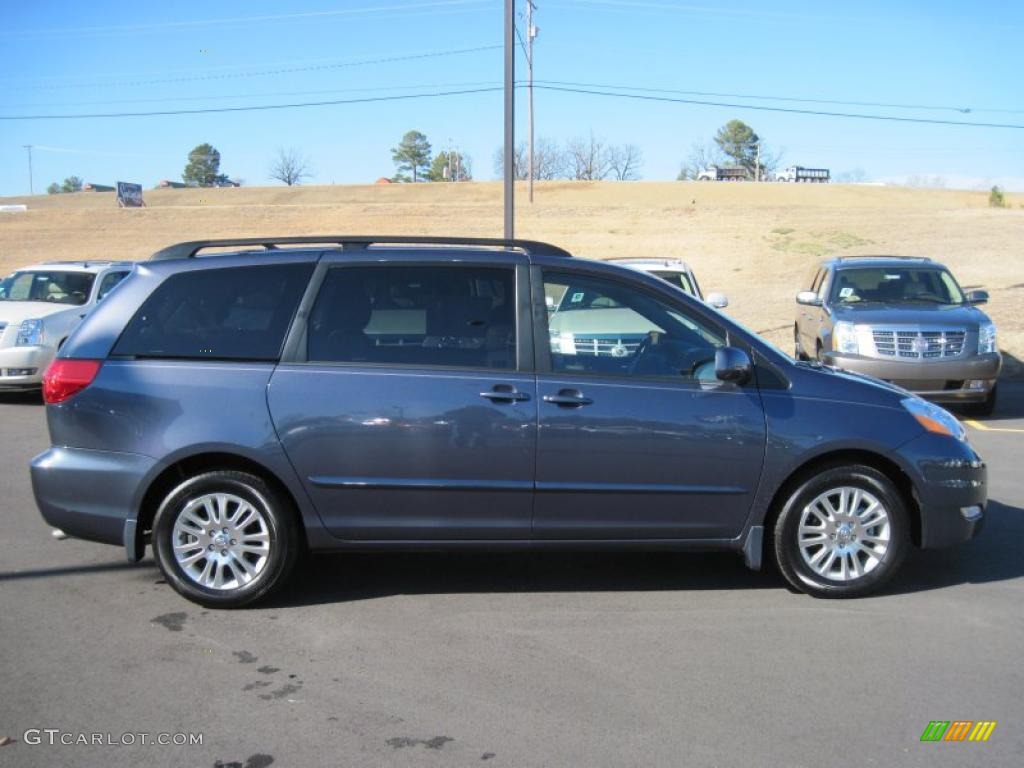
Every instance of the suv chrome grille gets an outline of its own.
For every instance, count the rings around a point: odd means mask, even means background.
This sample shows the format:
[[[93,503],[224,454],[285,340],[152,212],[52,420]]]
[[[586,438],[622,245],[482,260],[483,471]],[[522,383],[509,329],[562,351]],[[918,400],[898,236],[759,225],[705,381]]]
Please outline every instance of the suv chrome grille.
[[[872,329],[872,336],[877,356],[904,359],[937,359],[957,357],[963,353],[966,336],[965,330],[926,330],[920,331]]]
[[[576,337],[574,341],[576,355],[627,357],[633,355],[641,345],[638,340],[602,337]]]

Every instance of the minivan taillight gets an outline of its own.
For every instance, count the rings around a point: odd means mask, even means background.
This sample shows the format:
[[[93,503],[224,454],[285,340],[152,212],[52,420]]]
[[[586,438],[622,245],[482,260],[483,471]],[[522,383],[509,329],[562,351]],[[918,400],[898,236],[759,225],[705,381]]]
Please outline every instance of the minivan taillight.
[[[63,359],[57,358],[52,362],[44,373],[42,391],[45,403],[50,404],[61,403],[90,385],[95,378],[101,367],[103,361],[87,359]]]

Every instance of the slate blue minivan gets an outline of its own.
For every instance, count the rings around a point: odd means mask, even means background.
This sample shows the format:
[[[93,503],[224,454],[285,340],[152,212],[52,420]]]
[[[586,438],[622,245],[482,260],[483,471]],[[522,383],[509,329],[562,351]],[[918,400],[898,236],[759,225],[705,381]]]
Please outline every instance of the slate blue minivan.
[[[327,236],[204,241],[172,245],[135,269],[68,339],[46,375],[44,390],[52,447],[31,462],[33,489],[44,519],[72,536],[124,546],[130,561],[141,559],[148,542],[169,584],[190,600],[211,607],[251,604],[282,583],[299,555],[308,550],[599,548],[734,550],[755,570],[768,556],[794,588],[819,597],[851,597],[874,591],[895,573],[911,546],[932,548],[965,541],[980,531],[986,504],[986,467],[951,414],[892,385],[811,362],[796,362],[712,308],[656,277],[628,268],[579,259],[552,245],[522,240]]]

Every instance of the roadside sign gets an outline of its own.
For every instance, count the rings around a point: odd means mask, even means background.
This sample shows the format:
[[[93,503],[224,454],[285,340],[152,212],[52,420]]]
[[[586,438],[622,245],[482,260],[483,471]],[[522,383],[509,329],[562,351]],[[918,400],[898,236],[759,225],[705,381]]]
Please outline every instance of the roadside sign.
[[[142,186],[139,184],[117,181],[117,200],[119,207],[145,207],[143,196]]]

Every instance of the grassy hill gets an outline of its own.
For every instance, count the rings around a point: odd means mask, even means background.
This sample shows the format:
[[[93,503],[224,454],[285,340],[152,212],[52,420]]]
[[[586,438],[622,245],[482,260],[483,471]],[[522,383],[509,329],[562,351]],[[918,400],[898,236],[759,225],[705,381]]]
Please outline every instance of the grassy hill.
[[[789,350],[794,312],[793,298],[816,259],[831,254],[929,255],[946,263],[965,287],[984,287],[993,293],[989,310],[999,327],[1000,345],[1015,358],[1024,360],[1024,196],[1008,195],[1008,209],[989,209],[985,192],[859,186],[649,182],[617,183],[546,182],[538,185],[533,207],[519,191],[516,235],[562,244],[580,257],[599,258],[633,255],[680,257],[692,263],[705,290],[724,290],[732,300],[728,312]],[[210,237],[304,234],[414,234],[500,236],[502,219],[500,183],[147,190],[147,209],[118,210],[112,192],[0,199],[0,203],[28,203],[27,213],[0,213],[0,272],[40,260],[93,258],[142,259],[171,242]]]

